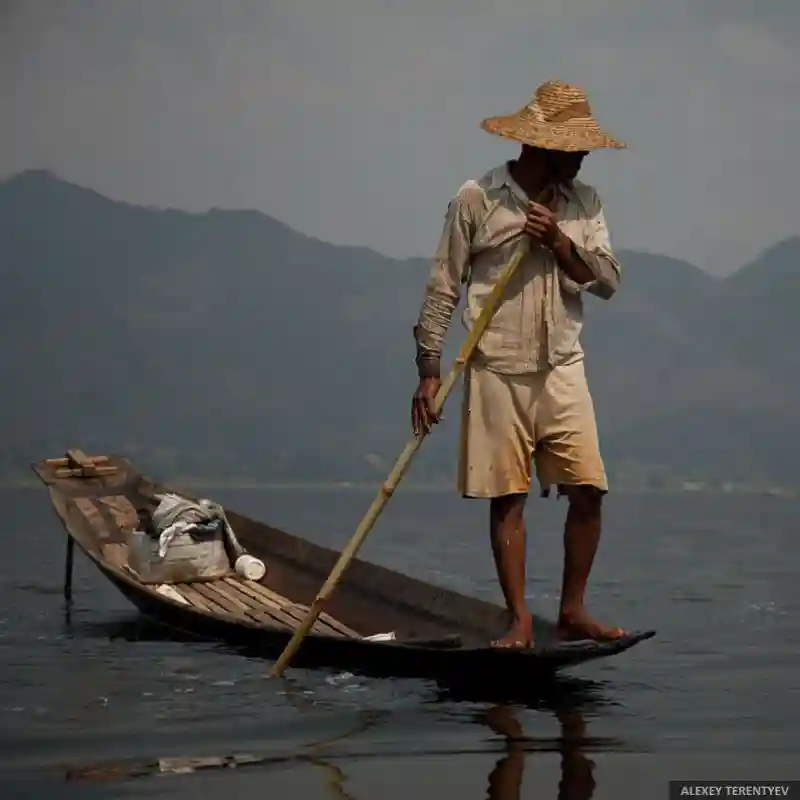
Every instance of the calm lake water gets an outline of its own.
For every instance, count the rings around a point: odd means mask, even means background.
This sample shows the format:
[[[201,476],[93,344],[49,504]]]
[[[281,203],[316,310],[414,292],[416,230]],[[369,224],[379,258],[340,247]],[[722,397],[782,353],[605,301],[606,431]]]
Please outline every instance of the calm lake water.
[[[615,494],[608,497],[604,536],[590,589],[591,607],[602,619],[631,628],[657,628],[658,636],[621,655],[569,671],[554,694],[503,706],[478,698],[454,698],[424,681],[371,680],[335,672],[287,671],[287,681],[265,680],[269,663],[214,645],[183,641],[140,621],[131,607],[81,555],[76,556],[74,607],[68,620],[61,595],[65,538],[43,489],[2,490],[5,552],[0,567],[0,797],[160,798],[235,797],[266,791],[305,798],[573,798],[666,797],[669,779],[800,779],[800,622],[800,591],[796,582],[800,520],[797,500],[752,496]],[[360,555],[390,567],[488,599],[499,600],[486,529],[488,507],[453,495],[400,490],[382,515]],[[365,490],[203,490],[205,494],[258,518],[338,549],[350,536],[374,494]],[[529,596],[537,612],[554,615],[560,581],[564,501],[534,499],[529,508]],[[261,763],[235,769],[209,769],[189,774],[155,774],[152,766],[159,758],[221,756],[247,753]]]

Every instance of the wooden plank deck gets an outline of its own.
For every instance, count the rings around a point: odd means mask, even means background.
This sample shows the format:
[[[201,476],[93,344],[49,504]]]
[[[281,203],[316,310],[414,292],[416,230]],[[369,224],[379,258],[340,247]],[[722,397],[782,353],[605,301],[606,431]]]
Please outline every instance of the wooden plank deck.
[[[295,603],[259,584],[242,578],[234,572],[230,575],[216,580],[198,581],[190,584],[182,583],[171,584],[193,607],[209,612],[233,617],[240,621],[250,620],[260,624],[292,631],[300,624],[308,610],[307,606]],[[316,621],[312,631],[317,634],[339,638],[361,638],[359,634],[326,613]]]
[[[260,583],[246,579],[233,571],[219,579],[170,584],[194,609],[239,621],[294,631],[303,620],[308,612],[308,606],[294,602]],[[107,563],[119,569],[126,569],[128,550],[125,539],[126,531],[135,530],[138,520],[136,510],[124,494],[97,498],[77,497],[71,500],[93,530],[103,556]],[[335,638],[362,638],[358,633],[323,611],[312,628],[312,632]]]

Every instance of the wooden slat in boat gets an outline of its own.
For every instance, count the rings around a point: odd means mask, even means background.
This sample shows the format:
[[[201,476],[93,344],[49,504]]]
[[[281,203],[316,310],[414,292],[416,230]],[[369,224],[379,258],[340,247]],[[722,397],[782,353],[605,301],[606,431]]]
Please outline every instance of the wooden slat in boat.
[[[244,579],[240,579],[240,583],[264,598],[267,602],[271,602],[299,623],[303,621],[310,606],[291,602],[262,584]],[[357,633],[325,612],[321,612],[318,618],[337,634],[356,638],[360,638]]]
[[[93,528],[100,540],[105,541],[110,541],[112,536],[112,531],[110,531],[102,518],[99,510],[91,498],[78,497],[73,500],[75,505],[88,521],[90,526]]]
[[[269,614],[279,621],[282,626],[292,630],[296,628],[297,624],[294,618],[289,615],[278,606],[271,603],[265,603],[258,594],[253,592],[241,582],[229,577],[224,579],[230,586],[235,586],[240,595],[250,598],[253,603],[258,607],[262,608]]]
[[[232,589],[250,600],[257,608],[268,609],[269,613],[275,615],[288,627],[293,630],[304,617],[308,609],[292,603],[288,599],[268,590],[259,583],[247,580],[237,575],[223,579],[225,583]],[[354,638],[361,638],[358,634],[339,623],[335,625],[331,624],[329,615],[324,620],[321,614],[312,629],[322,634],[340,637],[347,636]]]
[[[214,589],[238,604],[250,614],[256,615],[261,621],[293,631],[296,626],[295,620],[274,607],[266,605],[257,599],[249,596],[240,590],[240,584],[233,578],[227,578],[213,584]],[[333,635],[338,636],[339,634],[328,628],[322,623],[316,624],[312,629],[316,633],[323,635]]]
[[[191,584],[199,594],[208,600],[223,608],[229,614],[239,618],[243,618],[247,616],[245,612],[223,595],[213,590],[213,582],[209,581],[199,581]]]
[[[111,495],[113,496],[98,497],[96,500],[99,510],[106,506],[112,515],[117,526],[121,530],[126,531],[135,530],[138,525],[138,515],[136,509],[127,497],[123,495]]]
[[[101,508],[99,504],[92,498],[82,497],[77,497],[73,499],[75,505],[86,518],[91,527],[102,542],[111,543],[126,544],[125,534],[115,523],[114,519],[105,506]]]
[[[233,598],[218,585],[220,581],[206,581],[192,584],[196,590],[205,600],[210,601],[223,608],[229,614],[237,618],[253,621],[260,625],[268,625],[272,627],[279,627],[280,623],[266,613],[256,610],[249,609],[243,604]]]
[[[119,569],[123,569],[127,567],[128,559],[128,546],[125,544],[113,542],[102,545],[102,551],[103,557],[113,566]]]
[[[220,591],[226,593],[229,597],[233,598],[251,612],[255,612],[270,620],[272,625],[277,624],[281,627],[293,630],[294,624],[292,619],[278,610],[268,606],[244,593],[234,579],[226,577],[216,584],[216,588]]]
[[[203,611],[211,613],[220,613],[227,614],[226,609],[212,601],[208,600],[194,588],[194,585],[190,584],[177,583],[172,586],[192,605]]]
[[[218,579],[187,584],[181,583],[173,585],[191,604],[205,611],[229,615],[239,619],[248,619],[263,625],[293,631],[297,624],[295,619],[272,606],[266,605],[258,599],[235,590],[236,582],[231,579]],[[320,623],[312,630],[319,634],[341,637],[340,633]]]
[[[210,593],[217,593],[227,600],[243,612],[245,613],[253,609],[238,598],[226,589],[222,580],[215,580],[207,583],[206,588]]]
[[[221,580],[209,584],[209,590],[217,592],[241,609],[245,613],[255,619],[262,624],[281,627],[292,630],[294,626],[279,618],[277,614],[271,609],[267,608],[263,604],[259,605],[246,602],[246,598],[239,596],[238,593],[230,591],[230,587],[225,585],[223,581]],[[318,627],[315,632],[322,633],[326,632]]]

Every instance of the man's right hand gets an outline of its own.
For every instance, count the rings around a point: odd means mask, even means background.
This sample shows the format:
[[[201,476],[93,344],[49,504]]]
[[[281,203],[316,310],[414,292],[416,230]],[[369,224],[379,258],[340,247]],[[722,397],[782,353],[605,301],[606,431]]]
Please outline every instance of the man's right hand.
[[[413,397],[411,414],[412,426],[415,435],[419,436],[422,431],[429,433],[432,425],[439,422],[439,417],[434,411],[435,398],[441,386],[441,380],[437,377],[426,377],[419,380],[419,385]]]

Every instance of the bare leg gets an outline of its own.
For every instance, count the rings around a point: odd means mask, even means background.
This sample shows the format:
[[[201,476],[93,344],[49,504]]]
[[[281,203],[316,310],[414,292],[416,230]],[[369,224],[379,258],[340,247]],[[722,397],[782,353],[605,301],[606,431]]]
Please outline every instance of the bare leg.
[[[515,716],[512,707],[504,705],[496,705],[486,713],[486,721],[491,730],[505,739],[506,755],[497,761],[496,765],[489,775],[489,787],[487,795],[489,800],[519,800],[520,796],[526,757],[525,736],[522,728]]]
[[[511,628],[505,636],[493,643],[495,646],[512,647],[530,647],[533,643],[531,615],[526,606],[525,589],[526,534],[523,515],[527,494],[514,494],[491,499],[490,509],[490,526],[492,549],[499,580],[511,619]]]
[[[601,534],[601,521],[602,493],[592,486],[574,486],[567,489],[569,504],[564,534],[565,557],[558,628],[561,637],[567,639],[589,639],[601,641],[617,638],[625,633],[622,629],[602,625],[591,618],[585,610],[585,592]]]
[[[587,743],[585,719],[578,708],[567,708],[555,711],[561,727],[561,780],[559,784],[558,800],[589,800],[593,795],[596,784],[593,774],[595,763],[586,756],[584,749]]]

